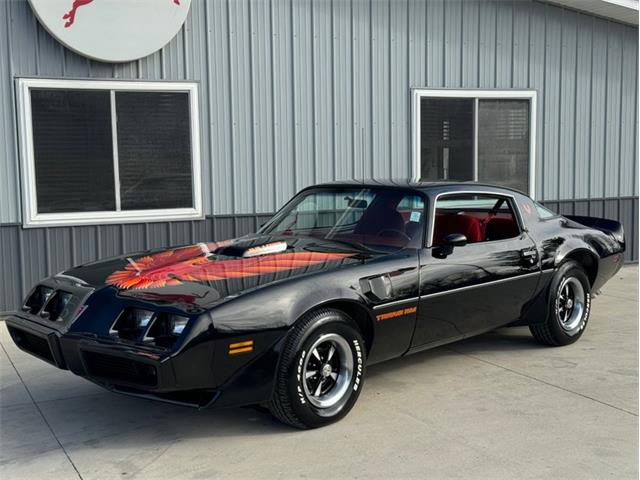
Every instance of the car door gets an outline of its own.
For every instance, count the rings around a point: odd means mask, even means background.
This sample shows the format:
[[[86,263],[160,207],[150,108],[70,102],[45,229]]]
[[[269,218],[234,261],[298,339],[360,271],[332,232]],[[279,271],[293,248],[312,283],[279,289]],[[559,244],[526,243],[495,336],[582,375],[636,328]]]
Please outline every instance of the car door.
[[[524,306],[532,296],[538,281],[540,269],[537,250],[534,243],[524,229],[513,198],[507,195],[467,193],[438,195],[432,214],[432,238],[429,247],[420,251],[420,297],[416,327],[412,343],[414,349],[431,346],[485,331],[507,324],[518,319]],[[445,237],[450,234],[464,234],[469,242],[463,246],[448,247],[443,245]]]

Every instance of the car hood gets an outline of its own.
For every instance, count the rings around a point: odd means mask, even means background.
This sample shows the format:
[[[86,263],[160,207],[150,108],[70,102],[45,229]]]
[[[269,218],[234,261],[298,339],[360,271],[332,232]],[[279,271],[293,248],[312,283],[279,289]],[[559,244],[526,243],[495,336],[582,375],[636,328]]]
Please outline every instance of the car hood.
[[[56,278],[103,290],[108,289],[120,297],[135,299],[160,304],[207,307],[264,285],[307,274],[341,268],[353,264],[367,262],[373,255],[343,244],[309,237],[285,236],[268,236],[256,234],[221,242],[205,243],[148,251],[116,257],[79,266],[58,274]]]

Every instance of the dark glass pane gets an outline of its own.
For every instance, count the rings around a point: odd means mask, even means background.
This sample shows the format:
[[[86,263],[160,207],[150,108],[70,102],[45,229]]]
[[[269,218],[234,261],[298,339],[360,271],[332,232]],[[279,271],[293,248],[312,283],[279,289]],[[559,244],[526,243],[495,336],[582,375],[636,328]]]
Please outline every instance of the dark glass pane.
[[[116,100],[120,186],[122,210],[177,208],[193,207],[189,102],[188,93],[146,92],[117,92]]]
[[[509,187],[528,193],[529,175],[529,100],[495,100],[479,100],[478,121],[478,180]]]
[[[473,99],[458,99],[422,98],[421,103],[420,119],[421,151],[421,179],[426,180],[473,180]]]
[[[35,169],[37,196],[37,209],[39,213],[74,212],[115,210],[115,202],[112,142],[109,91],[32,89],[31,94]]]

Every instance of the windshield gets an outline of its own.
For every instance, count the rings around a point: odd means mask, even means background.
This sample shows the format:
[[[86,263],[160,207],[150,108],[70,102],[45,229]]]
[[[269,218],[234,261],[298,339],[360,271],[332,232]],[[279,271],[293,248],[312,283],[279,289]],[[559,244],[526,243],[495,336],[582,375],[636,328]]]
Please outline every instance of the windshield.
[[[273,217],[260,233],[284,235],[300,235],[377,250],[395,250],[408,247],[419,248],[422,244],[425,216],[424,199],[415,193],[391,188],[354,188],[324,188],[302,192]]]

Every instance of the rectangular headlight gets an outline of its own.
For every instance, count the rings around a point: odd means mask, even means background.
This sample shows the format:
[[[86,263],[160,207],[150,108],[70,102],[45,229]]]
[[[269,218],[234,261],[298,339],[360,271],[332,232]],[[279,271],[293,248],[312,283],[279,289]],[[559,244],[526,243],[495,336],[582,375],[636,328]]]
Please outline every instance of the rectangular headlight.
[[[152,340],[156,345],[167,348],[170,348],[183,333],[189,321],[189,318],[177,315],[165,313],[159,313],[146,335],[145,340]]]
[[[54,291],[52,288],[40,285],[35,288],[31,294],[26,300],[24,304],[23,310],[28,311],[33,314],[37,314],[50,298]]]
[[[111,328],[110,333],[112,334],[116,334],[120,337],[132,340],[141,339],[143,334],[147,329],[153,318],[155,312],[143,309],[129,308],[125,308]]]

